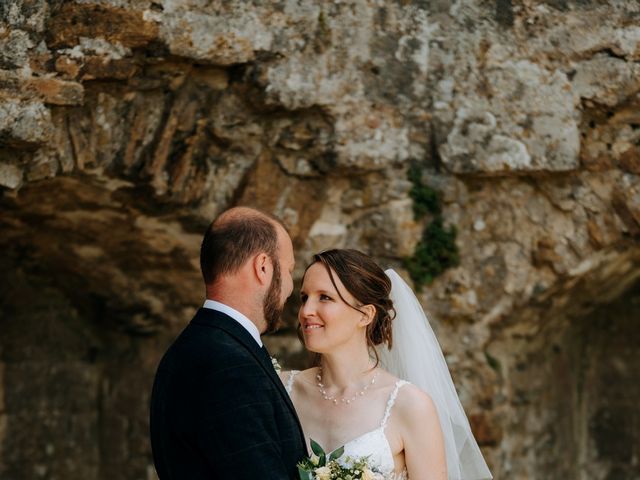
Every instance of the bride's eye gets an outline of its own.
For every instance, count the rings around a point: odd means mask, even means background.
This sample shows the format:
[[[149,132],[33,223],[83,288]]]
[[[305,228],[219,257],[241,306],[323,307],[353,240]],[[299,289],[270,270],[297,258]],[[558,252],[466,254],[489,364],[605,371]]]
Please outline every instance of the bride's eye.
[[[320,300],[332,300],[332,298],[324,294],[321,294],[320,296]]]
[[[300,297],[301,302],[304,304],[306,301],[308,297],[306,294],[302,294]]]

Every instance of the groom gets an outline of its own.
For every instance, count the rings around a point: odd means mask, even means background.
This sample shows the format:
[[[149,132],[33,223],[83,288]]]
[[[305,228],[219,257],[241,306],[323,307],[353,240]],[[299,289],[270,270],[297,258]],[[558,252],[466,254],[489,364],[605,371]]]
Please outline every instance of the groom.
[[[279,320],[286,298],[292,293],[293,249],[289,235],[279,222],[261,212],[244,207],[236,207],[221,214],[210,226],[204,237],[201,248],[201,268],[205,283],[207,300],[192,320],[166,352],[157,370],[151,400],[150,428],[154,462],[160,480],[276,480],[297,479],[296,463],[306,455],[304,436],[293,406],[261,341],[260,334],[274,330]]]

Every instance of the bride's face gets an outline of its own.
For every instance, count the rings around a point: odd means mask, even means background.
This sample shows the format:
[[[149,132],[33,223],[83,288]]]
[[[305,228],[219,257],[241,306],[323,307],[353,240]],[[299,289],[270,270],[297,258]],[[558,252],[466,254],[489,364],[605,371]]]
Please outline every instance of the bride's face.
[[[345,303],[338,294],[324,265],[320,263],[314,263],[307,271],[304,277],[301,292],[301,305],[298,316],[307,350],[319,353],[327,353],[348,343],[361,340],[365,342],[366,317],[360,312]],[[359,302],[348,292],[335,272],[332,272],[334,280],[344,299],[351,305],[358,306]]]

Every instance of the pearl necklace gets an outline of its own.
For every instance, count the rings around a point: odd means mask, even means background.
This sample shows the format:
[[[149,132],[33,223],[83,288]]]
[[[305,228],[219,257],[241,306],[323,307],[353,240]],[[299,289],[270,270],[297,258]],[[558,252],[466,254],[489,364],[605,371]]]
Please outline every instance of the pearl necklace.
[[[317,380],[317,385],[321,394],[325,400],[332,401],[335,405],[339,401],[345,405],[349,405],[359,397],[364,396],[369,387],[375,384],[376,378],[378,377],[379,371],[374,375],[369,383],[362,388],[362,390],[357,391],[355,395],[348,399],[343,397],[339,399],[334,396],[330,396],[325,390],[325,386],[322,381],[322,367],[318,367],[319,369],[318,373],[316,376]]]

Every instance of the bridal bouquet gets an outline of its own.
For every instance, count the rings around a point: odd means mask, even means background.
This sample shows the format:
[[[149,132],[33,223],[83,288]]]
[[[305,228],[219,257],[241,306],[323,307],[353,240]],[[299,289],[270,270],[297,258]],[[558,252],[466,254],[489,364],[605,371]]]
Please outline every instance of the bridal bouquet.
[[[383,475],[368,465],[368,458],[364,457],[357,459],[349,457],[342,458],[344,451],[344,447],[337,449],[328,456],[317,442],[312,439],[310,440],[311,448],[313,453],[307,458],[298,463],[299,480],[384,480]]]

